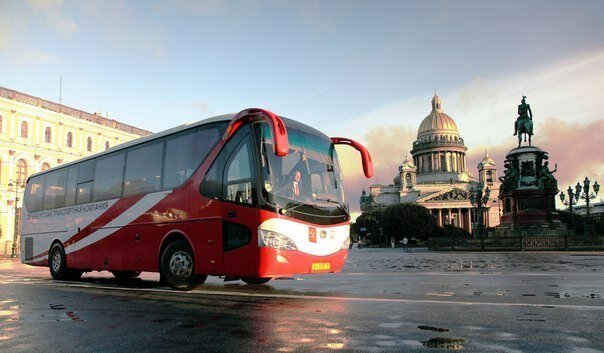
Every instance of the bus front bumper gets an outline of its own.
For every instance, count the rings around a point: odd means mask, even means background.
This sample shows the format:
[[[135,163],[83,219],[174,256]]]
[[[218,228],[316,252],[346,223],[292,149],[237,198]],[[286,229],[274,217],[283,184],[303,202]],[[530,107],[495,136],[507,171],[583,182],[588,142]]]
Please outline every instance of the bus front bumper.
[[[285,250],[281,250],[265,247],[260,247],[259,277],[276,277],[291,276],[299,274],[309,274],[330,273],[339,272],[344,265],[348,255],[348,249],[343,249],[331,255],[319,256],[307,254],[297,251]]]

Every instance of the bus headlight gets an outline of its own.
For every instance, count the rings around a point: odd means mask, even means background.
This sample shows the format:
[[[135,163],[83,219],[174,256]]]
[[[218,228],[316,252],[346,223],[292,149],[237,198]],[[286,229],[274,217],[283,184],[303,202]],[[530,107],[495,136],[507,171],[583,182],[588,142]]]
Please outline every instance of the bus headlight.
[[[348,249],[349,249],[350,245],[350,236],[347,236],[341,246],[341,250]]]
[[[259,246],[263,246],[281,250],[298,250],[296,245],[293,240],[286,236],[282,234],[272,231],[267,230],[259,229]]]

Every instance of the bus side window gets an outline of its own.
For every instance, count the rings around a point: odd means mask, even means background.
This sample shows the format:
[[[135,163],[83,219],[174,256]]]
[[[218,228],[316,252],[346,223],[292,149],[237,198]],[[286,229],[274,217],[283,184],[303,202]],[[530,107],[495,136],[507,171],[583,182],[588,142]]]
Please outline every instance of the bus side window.
[[[47,174],[46,179],[44,191],[44,209],[50,209],[59,208],[64,206],[65,194],[65,189],[66,169],[61,169]]]
[[[43,206],[43,195],[44,189],[45,175],[41,175],[30,179],[26,186],[25,195],[25,202],[29,213],[30,212],[36,212],[42,210]]]
[[[239,145],[229,160],[225,172],[225,176],[226,194],[224,198],[227,201],[246,204],[253,204],[252,180],[251,159],[251,152],[249,138],[245,138]]]
[[[163,190],[176,188],[184,183],[197,169],[201,163],[207,156],[213,147],[219,140],[226,127],[226,123],[216,123],[200,127],[195,130],[188,131],[168,137],[166,144],[165,161],[163,176]]]
[[[99,201],[113,199],[121,197],[122,191],[125,153],[115,153],[102,157],[97,160],[97,164],[95,170],[93,186],[93,201]]]
[[[125,171],[124,189],[123,196],[129,196],[137,194],[155,192],[161,190],[161,181],[163,154],[163,141],[132,148],[127,153],[127,159]]]
[[[65,206],[71,206],[75,205],[76,201],[77,182],[78,170],[78,166],[73,166],[68,168],[67,175],[66,189],[65,202]]]
[[[77,186],[76,204],[90,203],[92,200],[92,182],[83,182],[85,183],[79,183]]]

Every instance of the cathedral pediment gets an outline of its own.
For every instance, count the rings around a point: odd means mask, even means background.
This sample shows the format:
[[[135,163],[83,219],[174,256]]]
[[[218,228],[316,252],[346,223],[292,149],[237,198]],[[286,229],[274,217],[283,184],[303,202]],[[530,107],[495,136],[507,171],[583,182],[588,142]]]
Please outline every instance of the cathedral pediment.
[[[469,192],[465,190],[453,187],[443,190],[439,192],[428,195],[423,198],[418,199],[418,202],[443,201],[469,201],[470,197]]]

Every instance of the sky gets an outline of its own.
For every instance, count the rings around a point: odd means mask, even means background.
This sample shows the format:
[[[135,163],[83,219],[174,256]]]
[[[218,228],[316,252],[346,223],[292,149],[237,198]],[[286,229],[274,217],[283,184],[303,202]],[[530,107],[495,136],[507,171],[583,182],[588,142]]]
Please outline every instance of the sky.
[[[376,167],[375,177],[367,181],[362,175],[360,160],[353,151],[338,148],[343,165],[350,207],[358,213],[360,191],[373,183],[389,184],[416,137],[420,122],[430,113],[432,96],[436,93],[442,100],[443,110],[455,120],[468,148],[468,163],[471,173],[487,151],[496,162],[502,176],[504,155],[518,143],[512,135],[517,106],[525,94],[534,114],[534,144],[549,153],[561,190],[587,177],[604,183],[604,155],[600,140],[604,135],[604,1],[484,1],[480,0],[436,1],[273,0],[255,1],[124,1],[0,0],[0,86],[54,101],[62,100],[63,104],[156,132],[184,123],[257,106],[313,126],[331,136],[348,136],[368,146]]]

